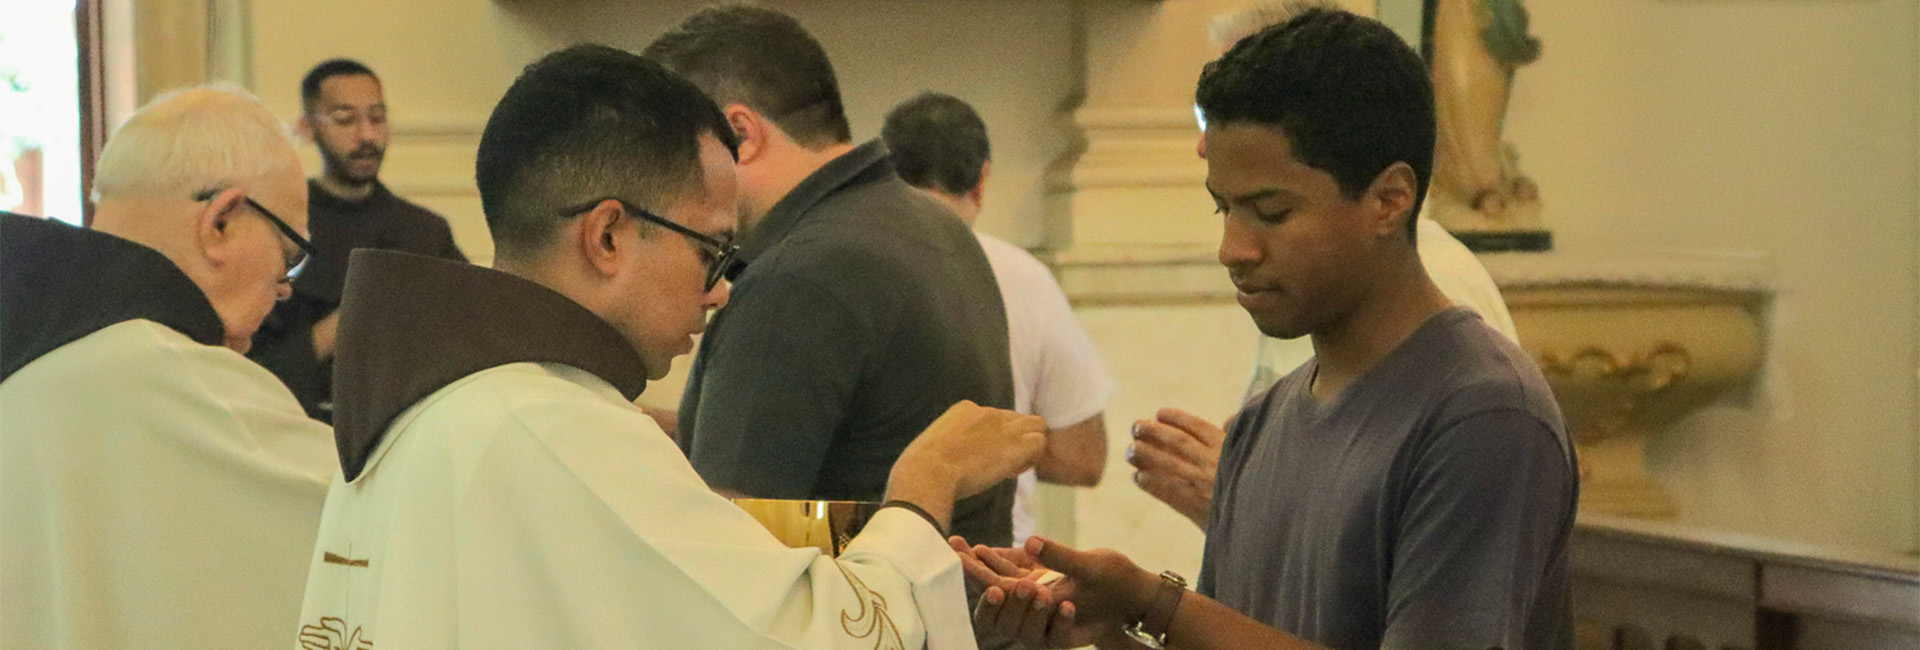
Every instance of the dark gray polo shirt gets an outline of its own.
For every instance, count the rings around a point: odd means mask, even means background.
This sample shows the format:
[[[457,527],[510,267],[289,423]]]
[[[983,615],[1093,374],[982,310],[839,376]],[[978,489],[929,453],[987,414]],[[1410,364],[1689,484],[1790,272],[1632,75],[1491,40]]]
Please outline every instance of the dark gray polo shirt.
[[[1310,361],[1253,402],[1231,422],[1222,454],[1199,591],[1268,625],[1336,649],[1378,648],[1556,650],[1573,647],[1567,548],[1576,506],[1577,480],[1565,426],[1545,380],[1526,354],[1464,307],[1431,316],[1408,340],[1328,402],[1320,402],[1308,391],[1318,363]]]
[[[944,206],[898,179],[883,144],[872,140],[820,168],[776,204],[746,236],[741,247],[750,264],[733,285],[730,303],[714,316],[694,364],[680,412],[680,442],[694,466],[711,485],[759,497],[870,500],[882,498],[893,462],[914,437],[958,400],[1012,409],[1013,396],[1005,314],[993,274],[973,233]],[[1009,545],[1012,481],[956,506],[953,531],[976,543]]]

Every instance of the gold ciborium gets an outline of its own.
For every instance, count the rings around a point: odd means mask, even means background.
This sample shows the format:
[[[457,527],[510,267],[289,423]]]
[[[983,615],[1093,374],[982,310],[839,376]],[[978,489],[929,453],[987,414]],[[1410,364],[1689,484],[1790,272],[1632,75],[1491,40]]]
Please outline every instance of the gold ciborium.
[[[838,556],[880,508],[881,504],[873,502],[739,498],[731,500],[770,531],[776,539],[791,548],[815,548],[830,556]]]

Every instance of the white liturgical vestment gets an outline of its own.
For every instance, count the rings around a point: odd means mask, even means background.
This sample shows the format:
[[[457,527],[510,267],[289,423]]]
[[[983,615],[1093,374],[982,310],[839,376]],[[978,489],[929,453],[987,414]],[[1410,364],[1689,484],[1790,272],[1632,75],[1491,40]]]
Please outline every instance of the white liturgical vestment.
[[[327,481],[338,465],[330,428],[307,418],[288,389],[268,371],[218,343],[225,330],[204,295],[160,253],[111,236],[47,222],[26,223],[6,215],[0,324],[4,378],[0,378],[0,593],[0,649],[283,648],[296,622]]]
[[[750,516],[708,488],[670,438],[631,401],[645,378],[617,377],[621,353],[641,363],[609,325],[561,295],[508,274],[400,253],[355,251],[341,322],[340,374],[403,372],[412,343],[394,344],[395,368],[358,354],[365,314],[378,312],[421,331],[397,336],[479,368],[438,387],[390,373],[389,380],[432,391],[389,416],[350,393],[335,395],[344,466],[327,499],[295,647],[307,649],[597,648],[974,648],[958,561],[939,533],[916,513],[894,507],[880,510],[837,560],[812,549],[787,549]],[[473,350],[529,337],[572,349],[540,353]],[[392,422],[366,441],[354,422]],[[436,325],[462,313],[471,327]]]

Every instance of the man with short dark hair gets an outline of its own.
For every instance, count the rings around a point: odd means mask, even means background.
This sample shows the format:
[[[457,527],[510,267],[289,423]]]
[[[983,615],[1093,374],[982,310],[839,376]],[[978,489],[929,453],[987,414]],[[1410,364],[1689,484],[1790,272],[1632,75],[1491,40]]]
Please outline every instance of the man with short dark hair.
[[[1205,529],[1211,513],[1215,473],[1225,432],[1221,427],[1184,410],[1168,407],[1159,410],[1154,418],[1139,420],[1133,426],[1135,440],[1126,457],[1137,470],[1133,477],[1139,487]],[[1432,203],[1423,200],[1414,235],[1423,266],[1438,288],[1458,305],[1472,308],[1488,325],[1514,341],[1518,339],[1511,317],[1497,285],[1474,253],[1426,214]],[[1217,16],[1210,25],[1209,36],[1222,54],[1240,41],[1269,26],[1283,23],[1309,4],[1269,0]],[[1314,354],[1311,340],[1286,340],[1261,335],[1254,357],[1254,366],[1245,401],[1261,395],[1288,372],[1299,367]],[[1206,131],[1205,120],[1200,120],[1200,131]],[[1204,159],[1204,138],[1199,151]]]
[[[480,138],[475,177],[499,257],[496,270],[390,251],[356,251],[343,305],[336,428],[341,466],[329,494],[311,564],[298,642],[308,648],[607,648],[972,648],[959,565],[942,538],[955,500],[1003,482],[1029,465],[1044,443],[1039,419],[965,403],[953,404],[901,453],[880,508],[836,558],[812,549],[785,548],[748,514],[708,488],[669,437],[631,401],[690,349],[709,311],[727,303],[738,197],[732,131],[719,109],[695,87],[652,62],[605,46],[576,46],[536,60],[505,92]]]
[[[823,49],[793,18],[772,10],[731,4],[698,11],[652,43],[644,54],[687,77],[720,105],[739,140],[742,252],[750,264],[737,280],[730,305],[717,313],[695,361],[679,414],[679,440],[695,467],[716,489],[759,497],[871,500],[880,497],[895,459],[925,425],[957,399],[1003,408],[1014,407],[1004,311],[989,263],[971,233],[940,204],[899,180],[880,141],[854,146],[831,65]],[[956,507],[955,532],[986,543],[1009,543],[1012,481]]]
[[[1311,337],[1316,356],[1246,406],[1228,425],[1196,595],[1171,576],[1159,580],[1112,552],[1080,553],[1043,540],[1030,541],[1025,555],[1070,576],[1044,590],[1029,580],[1002,580],[975,561],[971,573],[992,583],[980,615],[999,629],[1025,630],[1028,640],[1130,642],[1126,635],[1181,647],[1565,649],[1573,646],[1567,542],[1575,515],[1577,484],[1570,439],[1547,384],[1530,357],[1467,308],[1453,305],[1423,270],[1412,232],[1431,168],[1436,124],[1431,83],[1422,59],[1382,23],[1334,9],[1306,7],[1291,19],[1245,39],[1203,70],[1196,97],[1206,119],[1207,188],[1225,218],[1219,257],[1239,291],[1238,299],[1264,334],[1281,338]],[[1045,607],[1061,598],[1081,604],[1077,610]],[[1285,633],[1262,630],[1241,615]],[[1010,556],[984,551],[995,563]]]
[[[1278,338],[1312,337],[1316,355],[1234,418],[1224,450],[1200,589],[1254,617],[1334,647],[1446,647],[1565,648],[1572,644],[1567,550],[1578,492],[1570,440],[1549,388],[1532,359],[1468,308],[1453,305],[1425,273],[1415,243],[1416,216],[1429,184],[1436,124],[1427,65],[1395,34],[1378,21],[1320,8],[1252,36],[1205,69],[1196,96],[1208,120],[1209,190],[1227,215],[1220,255],[1261,332]]]
[[[380,81],[366,65],[350,59],[332,59],[316,65],[301,81],[302,113],[296,129],[315,143],[323,164],[322,174],[309,180],[309,208],[314,243],[319,252],[294,284],[293,297],[277,306],[258,334],[250,357],[281,377],[313,418],[332,420],[332,362],[338,318],[332,317],[340,301],[350,251],[361,247],[394,250],[465,261],[444,218],[393,194],[378,178],[389,140],[388,111]]]
[[[1091,340],[1078,323],[1067,300],[1048,268],[1025,250],[987,234],[974,231],[996,276],[1007,317],[1017,412],[1041,415],[1048,423],[1048,444],[1034,470],[1020,476],[1013,513],[1014,540],[1019,542],[1035,533],[1034,505],[1036,480],[1071,486],[1097,486],[1104,471],[1107,448],[1103,412],[1116,387]],[[967,102],[950,95],[927,92],[901,103],[888,113],[881,133],[902,179],[947,204],[968,226],[973,226],[982,208],[986,182],[991,170],[991,148],[985,123]]]

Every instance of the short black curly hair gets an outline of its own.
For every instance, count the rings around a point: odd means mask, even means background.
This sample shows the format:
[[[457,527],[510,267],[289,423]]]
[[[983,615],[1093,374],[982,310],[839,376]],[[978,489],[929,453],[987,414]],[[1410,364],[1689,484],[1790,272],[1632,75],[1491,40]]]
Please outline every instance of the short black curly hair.
[[[965,195],[980,186],[984,164],[991,160],[990,143],[984,122],[968,103],[950,95],[927,91],[893,108],[886,117],[881,136],[891,153],[894,166],[903,180],[916,187],[935,190],[951,195]]]
[[[1333,176],[1345,196],[1357,199],[1381,172],[1398,161],[1413,168],[1417,184],[1415,201],[1405,226],[1410,240],[1415,237],[1416,219],[1430,182],[1436,134],[1434,95],[1429,69],[1419,55],[1383,23],[1336,9],[1315,6],[1240,41],[1219,59],[1203,67],[1195,99],[1209,126],[1249,123],[1278,127],[1289,139],[1295,158]]]
[[[301,95],[303,112],[312,112],[319,97],[322,83],[326,80],[334,77],[363,75],[372,78],[378,83],[378,77],[369,67],[358,61],[345,58],[335,58],[316,64],[303,78],[301,84]]]

